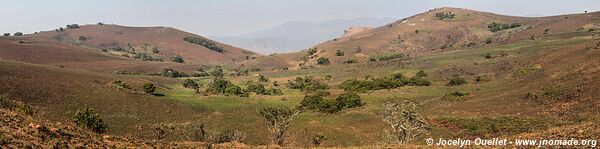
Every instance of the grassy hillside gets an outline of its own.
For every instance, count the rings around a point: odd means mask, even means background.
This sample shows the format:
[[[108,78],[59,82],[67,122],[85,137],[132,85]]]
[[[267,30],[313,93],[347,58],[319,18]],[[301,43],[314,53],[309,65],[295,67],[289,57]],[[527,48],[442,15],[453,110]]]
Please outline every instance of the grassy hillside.
[[[146,53],[156,59],[162,59],[169,62],[172,56],[179,55],[183,57],[184,63],[212,65],[221,65],[233,63],[236,61],[241,61],[246,60],[246,56],[259,56],[253,52],[213,41],[204,37],[172,28],[164,27],[130,27],[115,25],[101,24],[96,25],[83,25],[76,28],[42,32],[28,36],[45,38],[57,40],[72,44],[111,51],[115,51],[118,55],[127,54],[132,58],[138,53]],[[202,39],[208,43],[214,44],[214,46],[222,49],[224,51],[217,51],[206,46],[196,44],[183,40],[187,37],[192,37]]]
[[[598,28],[599,13],[581,14],[539,18],[526,18],[505,16],[454,8],[441,8],[385,26],[361,32],[317,46],[314,54],[306,56],[306,52],[279,54],[245,61],[243,67],[257,69],[246,74],[235,75],[234,70],[239,67],[224,67],[224,76],[218,75],[218,68],[204,69],[210,76],[172,78],[144,75],[119,75],[76,66],[57,67],[52,59],[22,59],[7,48],[0,55],[0,94],[5,96],[40,108],[41,114],[49,120],[71,124],[75,111],[87,107],[95,108],[109,126],[107,134],[163,142],[197,142],[219,143],[232,141],[231,136],[245,144],[256,146],[272,144],[266,121],[260,113],[261,109],[271,107],[295,108],[304,105],[303,111],[294,117],[285,135],[285,146],[296,147],[371,147],[395,144],[389,137],[391,128],[384,118],[386,109],[383,104],[390,100],[414,101],[415,113],[423,117],[426,133],[407,145],[424,145],[423,138],[468,138],[486,137],[566,139],[562,137],[582,139],[599,139],[598,125],[600,110],[600,101],[596,98],[600,90],[600,37],[594,28]],[[327,85],[329,89],[315,89],[330,93],[322,97],[334,104],[343,103],[335,98],[345,93],[344,88],[348,80],[356,79],[374,87],[355,91],[362,101],[359,107],[342,107],[340,111],[330,112],[322,109],[327,103],[319,103],[317,110],[309,110],[305,98],[317,93],[293,88],[290,81],[307,76],[311,76]],[[34,37],[0,39],[15,49],[22,49],[24,53],[40,53],[46,44],[38,45]],[[487,30],[487,24],[493,20],[505,22],[519,22],[521,26],[494,32]],[[224,89],[226,94],[215,91],[224,85],[212,85],[225,80],[238,86],[249,96],[229,94],[232,89]],[[281,89],[282,94],[264,95],[250,92],[250,88],[258,83],[264,85],[266,89]],[[411,45],[404,48],[386,48],[391,37],[396,38],[399,33]],[[95,54],[86,62],[127,61],[109,54]],[[387,59],[379,57],[373,62],[368,59],[372,56],[378,56],[387,52],[397,52],[411,56]],[[417,35],[409,23],[419,23],[423,18],[428,30],[420,30]],[[448,20],[436,20],[436,13],[451,11],[456,16]],[[399,87],[381,88],[390,86],[394,77],[412,81]],[[144,93],[143,83],[153,83],[157,88],[155,95]],[[198,90],[182,85],[188,78],[199,84]],[[329,64],[318,65],[313,61],[325,56],[331,57]],[[91,52],[65,52],[57,55],[75,54],[82,59]],[[340,61],[350,57],[362,57],[355,63],[345,64]],[[359,45],[364,53],[353,53],[347,49]],[[57,44],[56,51],[70,51],[69,46]],[[18,39],[32,40],[31,45],[19,45]],[[448,42],[458,45],[450,48],[436,49]],[[129,87],[112,84],[116,79],[126,82]],[[429,85],[415,85],[419,81],[429,81]],[[470,42],[475,42],[476,46],[458,46]],[[145,67],[155,67],[154,63],[144,62]],[[335,56],[339,48],[345,56]],[[316,83],[305,81],[313,84],[306,86],[316,88]],[[487,37],[492,37],[492,42],[486,44]],[[447,34],[458,38],[447,38]],[[315,138],[319,138],[319,144],[315,143]]]

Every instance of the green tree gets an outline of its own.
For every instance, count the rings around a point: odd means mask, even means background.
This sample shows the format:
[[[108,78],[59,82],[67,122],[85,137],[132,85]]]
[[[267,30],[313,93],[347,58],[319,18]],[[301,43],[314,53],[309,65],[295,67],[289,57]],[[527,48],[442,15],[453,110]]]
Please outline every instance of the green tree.
[[[345,54],[343,51],[339,50],[336,51],[336,56],[344,56]]]
[[[329,58],[323,57],[319,57],[317,60],[317,64],[322,65],[326,65],[330,64],[330,62]]]
[[[78,126],[86,128],[91,130],[97,133],[104,133],[108,128],[108,127],[103,121],[100,117],[99,114],[95,113],[92,108],[87,108],[87,107],[82,110],[79,110],[76,112],[74,121]]]
[[[149,94],[153,94],[156,88],[153,83],[144,83],[143,88],[145,92]]]
[[[197,89],[195,90],[199,89],[200,86],[195,81],[191,79],[186,79],[185,81],[184,79],[183,86],[186,88]]]
[[[17,32],[12,35],[14,36],[21,36],[25,35],[21,32]]]
[[[3,36],[10,36],[10,33],[4,33]]]
[[[318,49],[317,51],[317,48],[309,48],[307,51],[307,55],[311,56],[312,55],[316,53],[317,53]]]

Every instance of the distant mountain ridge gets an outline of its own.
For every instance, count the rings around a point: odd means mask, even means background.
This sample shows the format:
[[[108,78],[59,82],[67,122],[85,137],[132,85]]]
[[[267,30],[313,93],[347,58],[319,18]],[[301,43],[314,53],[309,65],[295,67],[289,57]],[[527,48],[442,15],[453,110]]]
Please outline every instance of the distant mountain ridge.
[[[252,50],[264,54],[276,53],[295,52],[305,49],[325,41],[340,37],[343,35],[345,30],[351,27],[374,27],[383,25],[392,22],[397,19],[389,18],[356,18],[352,19],[338,19],[334,20],[311,22],[295,21],[285,23],[276,27],[239,36],[212,36],[210,38],[246,49]]]

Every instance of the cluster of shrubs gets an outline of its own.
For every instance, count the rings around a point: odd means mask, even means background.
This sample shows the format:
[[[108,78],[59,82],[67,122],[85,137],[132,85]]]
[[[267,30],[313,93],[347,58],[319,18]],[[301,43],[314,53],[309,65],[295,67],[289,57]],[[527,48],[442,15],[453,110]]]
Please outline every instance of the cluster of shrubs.
[[[130,89],[129,85],[125,82],[120,80],[115,80],[110,83],[112,87],[113,87],[118,90],[126,89]]]
[[[527,93],[524,98],[526,100],[540,102],[546,102],[554,100],[559,100],[566,101],[573,98],[574,97],[569,94],[568,89],[569,88],[557,86],[551,86],[549,87],[544,87],[538,90],[530,92]]]
[[[182,77],[188,77],[190,76],[184,73],[185,72],[180,72],[170,68],[166,68],[164,69],[160,72],[158,74],[154,74],[156,75],[164,77],[169,77],[173,78]]]
[[[171,61],[174,62],[179,63],[183,63],[184,61],[183,57],[182,57],[179,55],[175,55],[171,57]]]
[[[81,27],[77,24],[70,24],[65,26],[67,27],[65,28],[70,29],[77,29]]]
[[[223,53],[227,51],[222,47],[215,44],[215,43],[204,38],[198,37],[186,37],[185,36],[184,41],[195,44],[200,45],[209,49],[216,52]]]
[[[243,97],[247,97],[249,96],[247,92],[244,92],[240,86],[236,85],[228,80],[221,78],[215,77],[212,81],[207,84],[207,87],[205,91],[208,93],[214,94],[231,95]]]
[[[12,35],[14,36],[21,36],[25,35],[21,32],[17,32]]]
[[[375,56],[370,57],[369,60],[370,61],[385,61],[394,59],[403,58],[407,56],[401,53],[393,53],[391,54],[387,54]]]
[[[309,48],[307,51],[307,55],[309,55],[309,56],[314,54],[318,51],[317,48]]]
[[[322,112],[331,113],[335,113],[347,109],[359,107],[364,105],[366,103],[362,102],[362,101],[360,96],[353,92],[346,92],[338,96],[334,99],[324,99],[323,97],[329,94],[328,92],[321,91],[311,94],[307,94],[301,102],[301,104],[299,108],[311,110],[316,110]]]
[[[297,77],[296,79],[292,80],[288,80],[287,87],[293,89],[298,89],[305,92],[314,92],[320,90],[325,90],[329,89],[329,86],[318,79],[313,77],[314,76],[306,76],[304,77]]]
[[[249,82],[246,89],[244,89],[240,86],[236,85],[230,81],[223,78],[215,77],[212,81],[207,84],[205,92],[207,93],[214,94],[230,95],[242,97],[249,97],[249,93],[253,92],[259,95],[283,95],[282,90],[274,87],[269,88],[264,86],[264,85],[259,83]],[[194,80],[185,80],[184,83],[184,87],[191,88],[195,88],[198,92],[199,85],[195,84]]]
[[[144,61],[163,61],[163,59],[161,58],[152,57],[152,56],[146,53],[136,53],[136,55],[132,58],[137,59]]]
[[[440,13],[436,13],[435,16],[437,18],[440,20],[444,20],[451,19],[455,18],[455,14],[454,14],[450,12],[445,13],[443,12],[438,12]]]
[[[495,22],[491,22],[493,23],[488,24],[488,29],[492,32],[497,32],[501,30],[509,29],[519,27],[522,25],[519,23],[506,24]]]
[[[428,75],[424,72],[420,73],[412,77],[408,78],[403,75],[404,74],[398,73],[395,74],[390,77],[370,78],[363,80],[352,79],[344,81],[339,87],[347,91],[364,92],[370,90],[392,89],[404,86],[427,86],[432,85],[430,81],[423,79]]]
[[[259,83],[255,83],[249,82],[248,86],[247,87],[247,91],[249,92],[253,92],[260,95],[283,95],[283,93],[281,89],[275,88],[268,88],[264,86],[265,85]]]

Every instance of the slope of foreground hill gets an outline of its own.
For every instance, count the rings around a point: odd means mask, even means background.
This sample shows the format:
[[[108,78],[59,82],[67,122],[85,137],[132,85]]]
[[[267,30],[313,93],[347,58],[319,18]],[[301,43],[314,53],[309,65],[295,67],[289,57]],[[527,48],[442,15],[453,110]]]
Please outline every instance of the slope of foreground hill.
[[[172,28],[166,27],[129,27],[116,25],[102,24],[97,25],[85,25],[73,27],[69,27],[65,29],[61,28],[54,31],[45,31],[27,36],[42,37],[61,41],[72,44],[96,48],[127,57],[142,57],[142,59],[153,61],[170,61],[176,55],[183,57],[183,63],[213,65],[222,65],[245,60],[249,57],[259,56],[253,52],[217,42],[197,35]]]
[[[425,146],[425,138],[452,138],[473,139],[477,138],[568,139],[599,139],[600,102],[600,44],[598,13],[590,13],[552,17],[508,19],[502,21],[517,21],[523,26],[540,23],[536,26],[521,28],[516,25],[500,25],[481,32],[494,38],[486,45],[486,39],[461,37],[456,43],[479,41],[473,46],[456,46],[419,54],[420,48],[406,48],[410,57],[386,57],[340,64],[334,57],[326,63],[312,65],[302,60],[319,59],[330,51],[342,58],[356,54],[346,51],[342,54],[327,48],[337,41],[320,45],[308,57],[305,52],[280,54],[243,62],[248,67],[264,68],[239,75],[227,75],[232,68],[212,68],[210,75],[190,77],[163,77],[144,75],[119,75],[75,67],[57,67],[51,63],[38,62],[34,59],[20,60],[9,52],[0,53],[4,60],[0,60],[0,95],[39,108],[39,115],[51,121],[72,125],[77,111],[86,108],[93,108],[108,126],[103,135],[136,139],[153,142],[175,143],[179,142],[204,144],[238,142],[254,146],[277,144],[287,147],[361,147],[368,148]],[[486,18],[501,16],[461,9],[445,8],[416,16],[437,15],[457,20],[435,20],[435,22],[454,24],[439,28],[438,32],[459,34],[468,30],[451,31],[465,27],[460,22],[461,13],[485,14]],[[278,111],[291,117],[284,133],[274,133],[270,119]],[[364,31],[344,37],[336,42],[351,43],[362,40],[370,41],[369,37],[357,38],[362,34],[384,29],[384,27]],[[406,118],[412,121],[403,125],[415,128],[414,136],[405,139],[396,125]],[[416,47],[435,47],[449,41],[444,33],[445,40],[428,44],[407,39]],[[366,57],[378,52],[365,45],[362,51]],[[33,48],[22,48],[32,54],[45,51]],[[291,65],[306,67],[296,70],[286,68]],[[18,37],[6,42],[19,45]],[[428,32],[420,30],[417,35],[403,37],[417,37]],[[377,37],[388,32],[381,31],[370,36]],[[113,58],[109,57],[93,57],[99,61]],[[407,113],[408,117],[393,114]],[[274,110],[270,108],[282,108],[285,110]],[[249,147],[244,145],[227,147]],[[494,146],[502,149],[508,146]]]

